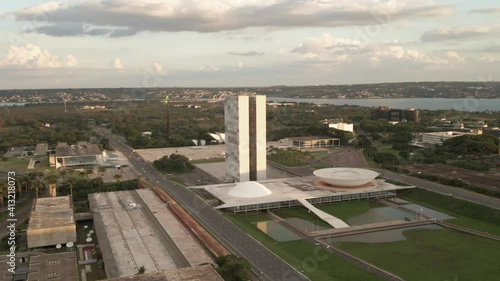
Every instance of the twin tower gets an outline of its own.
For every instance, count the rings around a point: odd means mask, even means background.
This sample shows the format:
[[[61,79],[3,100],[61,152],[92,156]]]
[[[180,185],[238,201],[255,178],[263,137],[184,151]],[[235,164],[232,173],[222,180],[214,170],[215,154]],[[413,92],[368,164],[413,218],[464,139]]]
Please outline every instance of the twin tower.
[[[266,170],[267,166],[266,155],[266,96],[262,95],[241,95],[225,97],[225,132],[226,154],[226,180],[230,182],[236,182],[253,181],[266,179]]]

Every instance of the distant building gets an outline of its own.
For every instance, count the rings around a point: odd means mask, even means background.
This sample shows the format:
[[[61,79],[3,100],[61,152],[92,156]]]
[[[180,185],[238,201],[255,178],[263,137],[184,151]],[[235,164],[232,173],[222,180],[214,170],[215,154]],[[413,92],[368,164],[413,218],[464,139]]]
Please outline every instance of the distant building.
[[[152,136],[152,132],[150,131],[145,131],[140,134],[144,137],[151,137]]]
[[[449,131],[447,132],[439,132],[423,133],[422,136],[422,143],[429,145],[436,145],[436,144],[440,145],[445,141],[449,139],[465,135],[469,134],[468,133],[453,131]]]
[[[92,106],[86,105],[81,108],[84,110],[103,110],[107,108],[104,106],[94,105]]]
[[[71,198],[68,196],[59,197],[39,198],[33,202],[33,208],[31,213],[27,231],[27,238],[28,248],[34,248],[50,246],[60,244],[64,245],[68,242],[76,242],[76,228]]]
[[[267,166],[266,153],[266,95],[251,95],[229,96],[225,98],[225,132],[226,154],[226,180],[239,182],[261,180],[266,179],[266,170]]]
[[[352,133],[354,132],[354,128],[352,122],[351,124],[347,123],[330,123],[329,126],[329,128],[333,128],[338,130],[347,131]]]
[[[69,145],[66,143],[62,142],[57,144],[55,154],[51,155],[53,159],[50,163],[54,163],[56,168],[63,167],[73,167],[80,166],[99,165],[103,163],[103,157],[102,153],[96,144],[92,144],[85,142],[79,142],[75,145]]]
[[[414,108],[410,108],[405,110],[399,109],[393,109],[388,106],[381,106],[371,110],[371,120],[384,120],[396,122],[401,122],[405,121],[410,122],[420,122],[420,110]]]
[[[213,139],[212,143],[213,142],[220,144],[224,144],[225,142],[225,133],[215,132],[217,133],[208,133]]]
[[[299,148],[299,149],[316,148],[324,148],[336,146],[340,146],[340,140],[339,138],[317,137],[293,137],[289,139],[291,139],[292,143],[293,146]]]
[[[38,145],[37,143],[34,154],[35,156],[46,155],[48,151],[48,144],[46,143],[39,143]]]

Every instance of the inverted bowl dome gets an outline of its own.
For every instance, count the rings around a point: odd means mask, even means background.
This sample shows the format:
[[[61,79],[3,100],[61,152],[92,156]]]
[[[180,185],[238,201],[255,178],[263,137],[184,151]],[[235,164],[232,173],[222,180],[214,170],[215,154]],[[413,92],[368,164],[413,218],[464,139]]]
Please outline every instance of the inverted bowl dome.
[[[247,198],[252,198],[263,197],[271,194],[272,192],[267,188],[263,185],[257,182],[253,181],[248,181],[246,182],[242,182],[235,184],[237,185],[230,190],[229,190],[228,194],[234,197]]]
[[[334,186],[347,187],[351,187],[364,185],[370,182],[378,176],[379,176],[379,173],[369,170],[365,169],[353,168],[327,168],[323,169],[316,170],[312,173],[323,181],[329,184]]]

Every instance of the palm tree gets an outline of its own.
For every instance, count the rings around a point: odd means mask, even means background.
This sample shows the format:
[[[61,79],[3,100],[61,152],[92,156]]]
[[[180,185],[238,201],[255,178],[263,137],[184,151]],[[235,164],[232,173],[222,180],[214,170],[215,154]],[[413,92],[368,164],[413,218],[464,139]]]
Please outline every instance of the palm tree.
[[[69,177],[67,180],[68,184],[70,188],[70,196],[73,197],[73,185],[75,184],[75,180],[74,177]]]

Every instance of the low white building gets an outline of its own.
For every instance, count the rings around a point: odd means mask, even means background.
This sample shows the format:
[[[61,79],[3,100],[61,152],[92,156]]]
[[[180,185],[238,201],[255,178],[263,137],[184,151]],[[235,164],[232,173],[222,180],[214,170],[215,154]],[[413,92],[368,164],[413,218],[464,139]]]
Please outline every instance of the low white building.
[[[437,132],[423,133],[422,138],[422,143],[430,145],[436,145],[436,144],[440,145],[445,141],[449,139],[465,135],[469,134],[468,133],[453,131],[449,131],[447,132]]]
[[[352,133],[354,132],[353,128],[353,124],[345,123],[330,123],[329,126],[329,128],[333,128],[338,130],[347,131]]]

